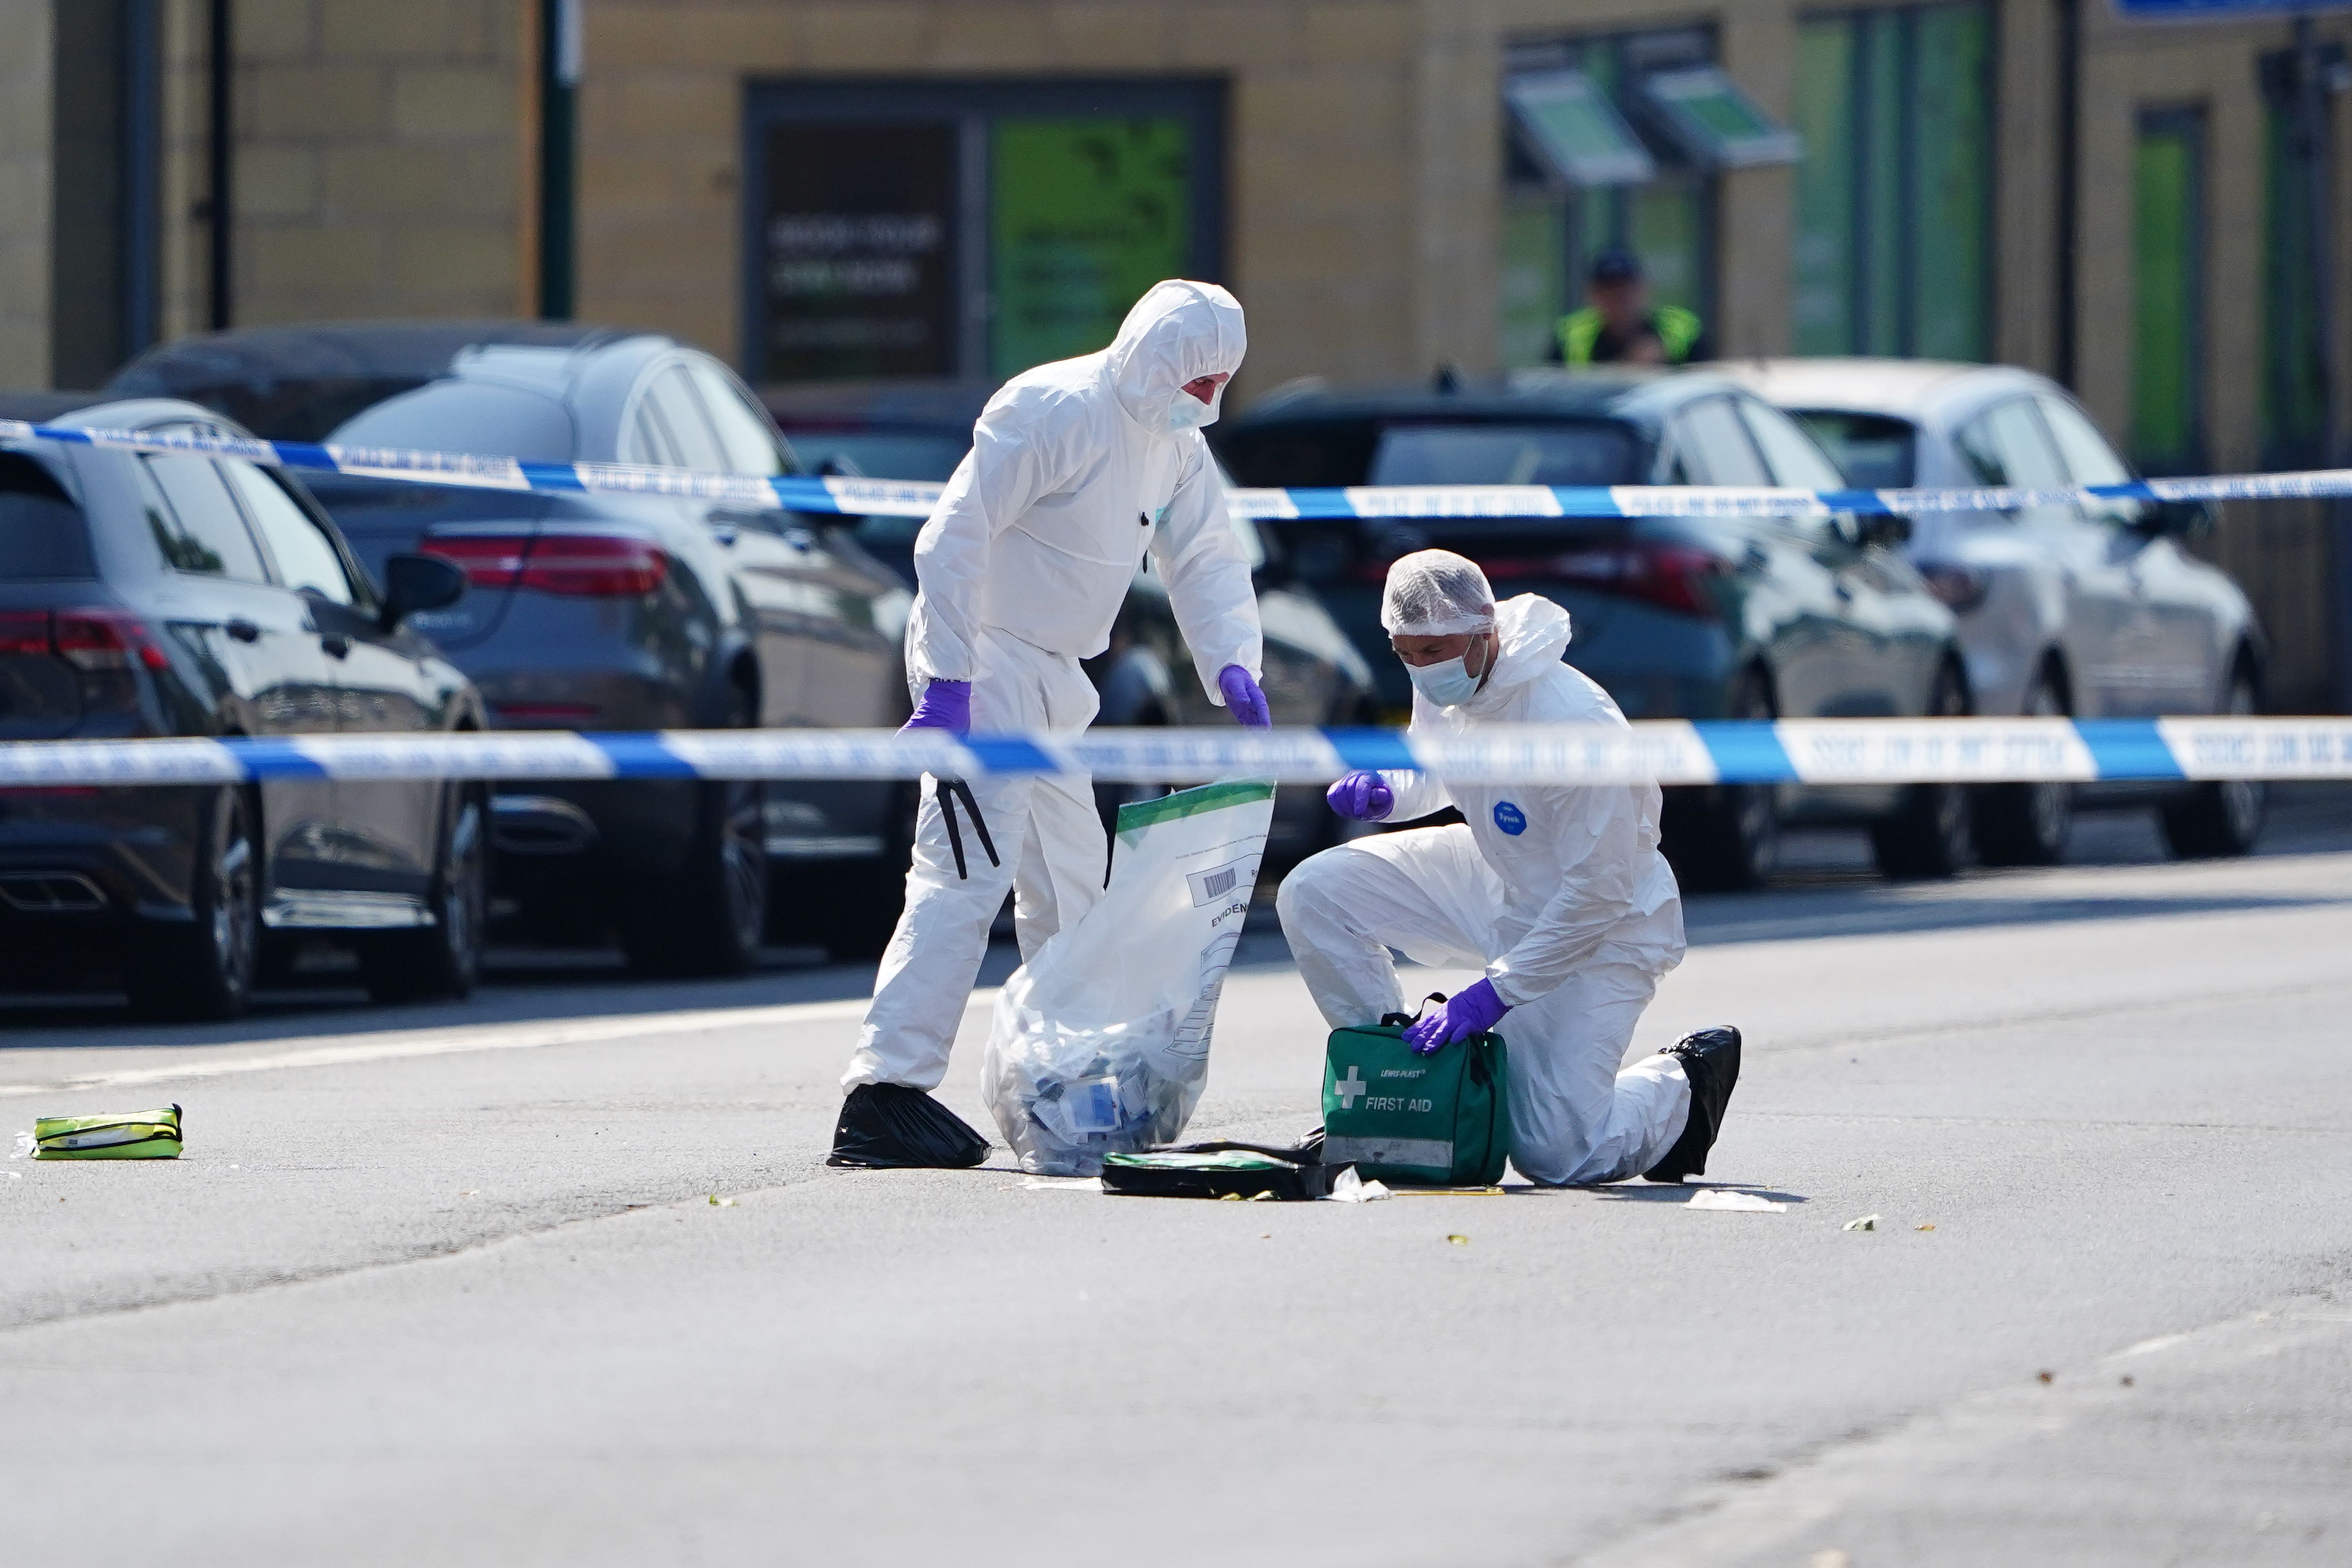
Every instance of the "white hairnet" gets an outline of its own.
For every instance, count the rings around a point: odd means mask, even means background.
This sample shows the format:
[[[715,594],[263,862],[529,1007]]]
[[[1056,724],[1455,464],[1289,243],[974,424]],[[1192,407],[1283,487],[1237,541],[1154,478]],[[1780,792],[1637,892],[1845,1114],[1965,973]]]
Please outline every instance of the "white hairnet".
[[[1477,563],[1451,552],[1431,549],[1410,553],[1394,561],[1388,572],[1381,615],[1381,627],[1391,636],[1437,637],[1492,630],[1496,625],[1495,598],[1486,577]]]

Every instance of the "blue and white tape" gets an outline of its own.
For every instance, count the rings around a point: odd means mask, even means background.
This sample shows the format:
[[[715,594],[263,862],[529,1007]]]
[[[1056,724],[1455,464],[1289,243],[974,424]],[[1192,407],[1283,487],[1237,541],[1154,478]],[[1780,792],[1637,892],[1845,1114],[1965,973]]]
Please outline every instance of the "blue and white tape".
[[[1227,504],[1237,516],[1262,519],[1627,518],[1649,516],[1822,516],[1843,512],[1911,516],[2119,500],[2320,499],[2352,496],[2352,469],[2156,479],[2074,487],[1812,490],[1729,487],[1433,486],[1232,490]],[[943,488],[934,483],[856,478],[765,477],[627,465],[526,462],[507,457],[265,441],[173,432],[112,430],[0,420],[0,441],[40,439],[142,451],[219,454],[298,470],[504,490],[677,497],[827,514],[928,517]]]
[[[2352,718],[2180,718],[2120,721],[2044,719],[1856,720],[1735,722],[1640,721],[1626,729],[1599,726],[1487,726],[1447,737],[1375,729],[1108,729],[954,737],[943,731],[775,730],[598,734],[543,731],[226,740],[53,741],[0,743],[0,788],[234,784],[295,777],[362,780],[888,779],[1082,773],[1104,781],[1177,785],[1236,776],[1320,784],[1355,769],[1415,769],[1460,783],[1573,785],[1648,780],[1672,785],[1727,783],[1853,784],[2352,779]]]

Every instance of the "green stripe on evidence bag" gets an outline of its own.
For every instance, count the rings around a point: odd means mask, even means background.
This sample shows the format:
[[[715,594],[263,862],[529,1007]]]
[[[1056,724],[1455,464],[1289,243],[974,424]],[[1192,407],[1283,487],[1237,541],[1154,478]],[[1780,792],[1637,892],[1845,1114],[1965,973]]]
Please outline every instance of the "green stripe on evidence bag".
[[[1273,797],[1276,786],[1267,782],[1224,782],[1178,792],[1161,797],[1123,805],[1118,810],[1116,832],[1122,839],[1157,824]]]

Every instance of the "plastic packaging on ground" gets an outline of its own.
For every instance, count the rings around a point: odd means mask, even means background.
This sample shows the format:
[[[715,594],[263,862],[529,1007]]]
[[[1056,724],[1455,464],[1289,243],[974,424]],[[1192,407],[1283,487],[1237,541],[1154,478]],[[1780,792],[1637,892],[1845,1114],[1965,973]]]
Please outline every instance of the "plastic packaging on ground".
[[[1097,1176],[1107,1153],[1138,1152],[1178,1140],[1205,1086],[1213,1022],[1223,979],[1246,916],[1273,812],[1271,783],[1220,783],[1123,806],[1118,813],[1111,880],[1102,898],[1074,925],[1055,934],[1003,986],[983,1064],[983,1098],[1024,1171],[1039,1175]]]
[[[176,1158],[182,1152],[181,1107],[176,1104],[160,1110],[82,1117],[37,1119],[33,1131],[34,1157],[37,1160],[94,1160]]]

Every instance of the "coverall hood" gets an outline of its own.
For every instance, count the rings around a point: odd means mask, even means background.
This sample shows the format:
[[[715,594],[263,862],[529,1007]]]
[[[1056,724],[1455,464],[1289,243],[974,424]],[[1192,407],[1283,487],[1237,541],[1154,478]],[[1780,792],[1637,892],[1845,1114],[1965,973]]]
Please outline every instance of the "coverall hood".
[[[1104,356],[1104,370],[1126,415],[1153,433],[1169,433],[1171,414],[1185,383],[1207,375],[1237,372],[1247,350],[1244,313],[1234,296],[1218,285],[1179,279],[1156,283],[1130,310]],[[1212,407],[1222,404],[1222,387]]]
[[[1483,715],[1507,701],[1511,691],[1559,666],[1571,639],[1570,616],[1563,607],[1539,595],[1528,593],[1499,603],[1496,611],[1496,631],[1498,644],[1496,670],[1477,694],[1463,706],[1470,712]]]

